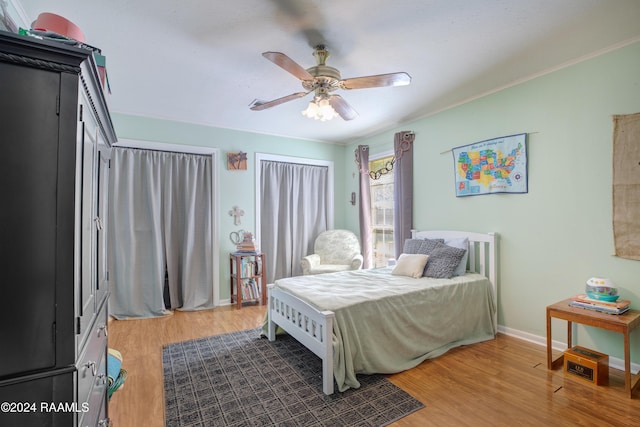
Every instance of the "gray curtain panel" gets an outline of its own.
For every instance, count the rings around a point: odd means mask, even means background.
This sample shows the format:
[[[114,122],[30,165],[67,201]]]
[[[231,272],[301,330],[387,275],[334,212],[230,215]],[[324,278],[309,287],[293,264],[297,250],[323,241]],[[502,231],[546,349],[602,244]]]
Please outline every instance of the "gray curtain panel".
[[[155,317],[167,314],[164,301],[165,272],[168,276],[171,309],[193,310],[213,308],[212,221],[213,198],[212,191],[212,168],[210,156],[124,148],[114,148],[113,153],[109,234],[110,242],[110,272],[111,288],[110,313],[118,319],[133,317]]]
[[[318,234],[327,229],[327,215],[328,167],[272,161],[261,161],[261,193],[260,197],[261,209],[261,249],[265,254],[265,262],[267,266],[267,283],[271,283],[280,278],[302,275],[301,258],[313,252],[314,241]]]
[[[395,255],[397,259],[402,252],[404,241],[411,237],[413,202],[413,143],[415,136],[413,132],[407,131],[403,131],[394,134],[394,153],[395,157],[394,176],[394,237]]]
[[[363,258],[363,269],[368,269],[372,267],[373,263],[373,255],[372,257],[373,248],[371,228],[371,208],[370,187],[369,164],[369,145],[359,145],[356,150],[356,160],[359,170],[359,220],[361,247]]]

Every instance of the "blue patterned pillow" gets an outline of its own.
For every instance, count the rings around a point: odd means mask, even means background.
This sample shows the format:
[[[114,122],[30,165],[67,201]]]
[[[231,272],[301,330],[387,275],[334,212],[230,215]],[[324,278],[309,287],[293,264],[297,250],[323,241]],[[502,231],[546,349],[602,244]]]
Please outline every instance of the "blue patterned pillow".
[[[467,251],[466,249],[457,248],[446,245],[443,243],[438,243],[428,254],[429,256],[427,264],[424,270],[423,276],[437,278],[451,278]]]
[[[444,239],[423,239],[419,249],[417,253],[429,255],[438,245],[443,244],[444,244]]]
[[[429,254],[424,250],[430,250],[435,242],[444,243],[444,239],[406,239],[404,243],[403,249],[402,253],[411,254]],[[427,242],[425,247],[422,246]]]

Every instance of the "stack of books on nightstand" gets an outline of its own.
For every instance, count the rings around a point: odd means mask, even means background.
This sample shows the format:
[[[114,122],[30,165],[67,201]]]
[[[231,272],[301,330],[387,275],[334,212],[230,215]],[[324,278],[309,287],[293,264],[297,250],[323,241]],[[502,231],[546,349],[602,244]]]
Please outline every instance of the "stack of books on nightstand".
[[[630,306],[630,300],[619,300],[611,302],[593,299],[588,297],[586,294],[580,294],[571,298],[569,305],[586,309],[594,310],[600,312],[612,314],[621,314],[629,310]]]
[[[252,233],[244,232],[244,236],[243,241],[237,244],[237,249],[236,253],[245,254],[250,254],[248,255],[254,254],[256,255],[260,253],[256,248]]]

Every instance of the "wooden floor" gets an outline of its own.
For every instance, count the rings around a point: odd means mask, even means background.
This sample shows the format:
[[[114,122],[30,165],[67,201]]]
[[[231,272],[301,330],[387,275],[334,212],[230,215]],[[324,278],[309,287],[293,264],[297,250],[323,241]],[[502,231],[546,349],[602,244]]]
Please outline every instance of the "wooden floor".
[[[633,399],[627,398],[623,390],[624,380],[622,372],[611,369],[609,387],[594,386],[572,378],[566,378],[561,370],[551,372],[546,369],[546,352],[544,347],[500,334],[495,340],[454,349],[436,359],[428,360],[411,370],[388,376],[391,381],[425,404],[424,408],[392,424],[396,427],[409,426],[640,426],[640,392],[636,391]],[[129,374],[124,386],[114,394],[110,402],[109,413],[115,427],[164,427],[164,414],[162,348],[166,344],[256,327],[261,324],[264,317],[264,306],[246,306],[241,310],[229,306],[201,312],[178,312],[166,318],[122,321],[109,321],[109,347],[119,350],[123,356],[123,366]]]

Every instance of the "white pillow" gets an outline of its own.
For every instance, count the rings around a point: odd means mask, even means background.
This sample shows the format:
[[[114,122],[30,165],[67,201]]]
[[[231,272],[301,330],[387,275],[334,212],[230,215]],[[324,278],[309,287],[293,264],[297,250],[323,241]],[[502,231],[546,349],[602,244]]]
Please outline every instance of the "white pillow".
[[[469,243],[468,238],[464,237],[465,238],[455,238],[445,239],[444,244],[452,247],[459,248],[467,250],[466,251],[460,262],[454,271],[452,276],[463,276],[466,272],[466,268],[468,260],[468,251]]]
[[[422,254],[409,254],[403,253],[397,260],[396,264],[392,272],[393,275],[399,275],[417,278],[421,278],[423,274],[423,271],[428,259],[428,255]]]

